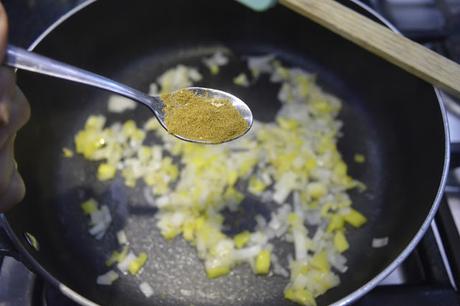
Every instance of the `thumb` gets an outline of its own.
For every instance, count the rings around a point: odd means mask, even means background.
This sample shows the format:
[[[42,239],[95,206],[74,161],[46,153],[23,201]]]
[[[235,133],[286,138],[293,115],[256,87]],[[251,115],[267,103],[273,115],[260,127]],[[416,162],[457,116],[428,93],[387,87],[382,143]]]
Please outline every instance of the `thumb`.
[[[3,62],[8,39],[8,18],[5,10],[3,6],[0,1],[0,63]]]

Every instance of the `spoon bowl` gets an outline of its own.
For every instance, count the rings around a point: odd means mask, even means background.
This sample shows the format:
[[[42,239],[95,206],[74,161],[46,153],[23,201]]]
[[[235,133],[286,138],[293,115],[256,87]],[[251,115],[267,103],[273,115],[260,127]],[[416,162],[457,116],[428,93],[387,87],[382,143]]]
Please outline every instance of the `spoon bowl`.
[[[165,121],[164,104],[160,96],[150,96],[142,92],[110,79],[96,74],[28,51],[14,46],[9,45],[7,47],[4,65],[15,68],[81,83],[99,88],[122,95],[146,106],[152,111],[162,126],[169,132],[168,128]],[[242,117],[247,123],[247,129],[231,138],[218,142],[200,139],[192,139],[176,134],[170,133],[181,140],[198,143],[211,144],[216,144],[233,140],[246,134],[253,124],[253,116],[249,107],[239,98],[229,93],[219,90],[201,87],[189,87],[184,90],[190,90],[199,95],[215,98],[226,99],[236,108]]]
[[[236,109],[244,120],[247,122],[247,128],[242,133],[238,134],[231,138],[226,139],[224,142],[232,141],[244,135],[249,131],[252,126],[253,122],[253,116],[251,111],[247,104],[237,97],[227,92],[215,89],[200,87],[189,87],[185,90],[189,90],[200,96],[205,96],[209,98],[224,99],[228,100]],[[173,134],[177,137],[183,140],[206,144],[212,144],[223,143],[221,142],[215,142],[208,140],[192,140],[177,134]]]

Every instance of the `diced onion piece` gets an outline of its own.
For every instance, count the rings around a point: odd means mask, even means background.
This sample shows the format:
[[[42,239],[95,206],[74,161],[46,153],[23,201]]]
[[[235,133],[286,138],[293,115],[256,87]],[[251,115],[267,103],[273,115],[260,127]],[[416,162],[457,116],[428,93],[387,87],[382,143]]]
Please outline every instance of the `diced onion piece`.
[[[74,154],[73,151],[68,148],[64,147],[62,150],[63,154],[64,157],[69,158],[73,157]]]
[[[115,177],[116,172],[116,168],[112,165],[111,164],[103,163],[104,164],[100,164],[97,171],[97,178],[102,181],[109,180]]]
[[[141,252],[134,260],[129,263],[128,270],[132,275],[135,275],[139,273],[139,272],[145,264],[148,258],[148,257],[147,253],[143,252]]]
[[[272,198],[278,203],[282,205],[287,198],[296,185],[296,175],[292,172],[285,172],[279,179],[274,186],[275,192]]]
[[[246,245],[250,239],[251,235],[249,231],[245,231],[235,235],[234,240],[235,246],[236,248],[240,249]]]
[[[349,249],[349,244],[343,232],[344,231],[337,231],[334,236],[334,247],[341,253]]]
[[[183,229],[183,236],[186,241],[192,241],[194,238],[195,226],[195,222],[192,220],[186,220],[188,221],[184,222]]]
[[[183,65],[179,65],[174,68],[172,68],[163,73],[157,80],[157,83],[161,86],[160,94],[169,92],[183,88],[191,86],[195,82],[201,80],[202,78],[201,74],[194,68],[188,67]]]
[[[344,221],[344,217],[340,215],[336,214],[334,216],[333,214],[328,224],[327,231],[328,233],[333,232],[337,230],[342,230],[344,227],[345,222]]]
[[[110,225],[112,220],[110,212],[107,205],[102,205],[100,209],[93,212],[90,215],[92,227],[89,229],[89,233],[94,236],[95,236],[96,239],[101,239]]]
[[[318,199],[325,195],[327,192],[326,186],[322,183],[318,182],[312,182],[314,183],[309,183],[307,186],[307,191],[310,196],[314,199]]]
[[[270,269],[270,252],[267,250],[263,250],[257,255],[256,259],[255,270],[256,274],[268,274],[268,273]]]
[[[137,107],[137,103],[130,99],[117,95],[112,95],[109,97],[108,104],[108,110],[111,112],[117,113],[121,113],[128,110],[132,110],[136,108]]]
[[[248,87],[250,84],[250,83],[246,74],[242,73],[238,74],[233,80],[233,83],[236,85],[244,87]]]
[[[259,195],[260,194],[264,191],[267,186],[263,181],[258,178],[253,176],[253,177],[249,180],[248,191],[255,195]]]
[[[102,129],[105,124],[106,120],[106,119],[104,116],[100,115],[94,116],[96,115],[89,116],[85,124],[85,129],[92,129],[97,130]]]
[[[342,254],[336,252],[330,248],[328,247],[326,250],[328,257],[329,262],[333,268],[342,273],[344,273],[349,269],[346,265],[347,260],[346,259]]]
[[[218,65],[214,64],[210,64],[208,68],[210,69],[211,74],[216,75],[219,73],[220,69],[220,67]]]
[[[305,289],[299,288],[300,289],[288,288],[284,290],[284,297],[289,300],[304,306],[317,306],[316,302],[312,293]]]
[[[270,73],[272,72],[274,68],[273,68],[271,63],[274,59],[274,55],[270,54],[269,55],[261,56],[254,56],[248,57],[248,67],[253,75],[256,79],[261,73]]]
[[[109,258],[107,259],[105,264],[108,266],[112,266],[113,264],[122,262],[127,256],[129,251],[129,250],[128,246],[125,245],[120,252],[118,251],[113,251],[113,252]]]
[[[288,278],[289,276],[289,272],[280,264],[278,259],[276,255],[274,254],[272,254],[272,270],[275,275],[279,275],[283,277]]]
[[[144,294],[146,298],[147,298],[151,297],[154,293],[153,288],[146,282],[142,282],[139,286],[140,291]]]
[[[136,256],[131,250],[126,257],[120,262],[117,265],[117,267],[121,272],[126,273],[128,270],[129,265],[135,260],[136,260]]]
[[[310,264],[321,271],[326,272],[330,270],[330,265],[328,261],[327,255],[325,251],[322,251],[314,255],[310,261]]]
[[[98,210],[98,205],[96,201],[92,198],[90,198],[81,204],[81,207],[84,213],[88,215],[89,215]]]
[[[234,256],[235,261],[245,261],[250,260],[257,256],[261,251],[261,247],[259,245],[255,245],[253,246],[252,246],[240,249],[234,251],[233,258]]]
[[[106,273],[98,276],[96,282],[99,285],[113,285],[111,284],[119,278],[119,274],[112,270],[111,270]]]
[[[215,75],[219,73],[220,67],[226,65],[229,61],[229,59],[224,55],[222,51],[217,51],[210,57],[203,59],[203,63],[210,69],[211,74]]]
[[[354,157],[354,161],[357,163],[364,163],[365,161],[365,156],[361,154],[355,154]]]
[[[128,242],[128,241],[125,231],[121,230],[119,231],[118,231],[116,235],[117,235],[117,240],[120,245],[130,244]]]
[[[220,277],[226,275],[230,272],[230,267],[228,264],[220,262],[216,260],[212,260],[210,261],[206,261],[205,265],[207,276],[208,278],[212,279]]]
[[[349,209],[351,210],[347,213],[343,215],[344,220],[348,223],[355,227],[359,227],[363,225],[367,221],[366,217],[356,210],[352,208]]]
[[[279,60],[274,60],[273,62],[274,70],[270,77],[270,81],[273,82],[280,82],[287,81],[290,77],[290,71],[289,69],[282,66],[281,62],[277,61]]]
[[[143,194],[146,201],[150,206],[156,206],[155,200],[153,195],[152,193],[152,189],[147,186],[145,186],[143,190]]]
[[[297,227],[294,227],[292,230],[294,240],[295,256],[296,260],[302,260],[306,259],[307,255],[307,238],[305,232],[305,230]]]
[[[158,85],[155,83],[151,83],[149,87],[149,95],[154,96],[160,95],[159,94]],[[153,120],[157,121],[157,119],[155,119]]]
[[[383,247],[387,245],[389,241],[389,238],[387,237],[383,237],[381,238],[374,238],[372,241],[372,247],[375,248],[379,248]]]

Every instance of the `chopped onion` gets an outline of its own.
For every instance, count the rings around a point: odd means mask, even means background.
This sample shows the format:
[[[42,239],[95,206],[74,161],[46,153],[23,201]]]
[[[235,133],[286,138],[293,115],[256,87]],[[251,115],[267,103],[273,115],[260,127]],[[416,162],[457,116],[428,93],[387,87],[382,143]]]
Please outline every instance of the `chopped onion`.
[[[345,238],[345,222],[360,227],[367,219],[353,208],[346,190],[363,187],[348,175],[347,167],[336,147],[342,124],[337,118],[342,102],[324,91],[315,83],[315,76],[298,68],[285,67],[271,55],[247,58],[248,66],[256,82],[260,74],[267,74],[270,80],[280,85],[278,97],[282,104],[274,122],[268,123],[255,121],[252,129],[244,138],[218,146],[198,146],[174,139],[154,120],[149,120],[139,128],[133,120],[105,126],[106,120],[104,116],[91,116],[75,138],[76,152],[93,161],[100,161],[103,168],[111,170],[110,174],[99,178],[123,177],[126,187],[135,188],[139,182],[144,182],[143,195],[147,203],[159,209],[155,219],[163,237],[169,241],[180,234],[196,248],[199,258],[203,260],[209,278],[227,275],[238,263],[247,262],[257,271],[267,273],[267,253],[271,254],[271,273],[289,278],[289,272],[281,264],[271,241],[276,238],[294,245],[295,260],[287,253],[291,277],[284,293],[288,299],[313,304],[315,297],[338,285],[339,279],[335,272],[347,271],[346,258],[339,253],[345,248],[336,248],[336,237]],[[267,219],[260,215],[255,216],[256,230],[248,235],[243,242],[226,234],[227,225],[222,214],[225,210],[238,212],[247,191],[263,203],[279,205]],[[151,94],[163,93],[192,85],[202,78],[198,70],[181,64],[162,74],[150,88]],[[113,254],[120,272],[138,275],[148,257],[147,253],[141,252],[138,257],[128,249],[126,235],[119,232],[116,239],[124,247],[122,255]],[[87,204],[83,207],[91,219],[91,233],[97,238],[101,239],[112,221],[107,207]],[[229,61],[223,54],[215,54],[203,61],[212,71],[218,72],[219,67]],[[161,139],[161,144],[151,145],[149,139]],[[237,83],[248,84],[246,74]],[[373,240],[373,248],[384,245]]]
[[[372,247],[375,248],[379,248],[383,247],[387,245],[389,241],[389,239],[388,237],[384,237],[382,238],[374,238],[372,241]]]
[[[116,235],[117,235],[117,240],[120,245],[122,245],[129,244],[126,234],[123,230],[119,230],[121,231],[118,231]]]
[[[345,273],[348,269],[346,265],[347,260],[344,256],[336,252],[332,249],[331,245],[327,250],[328,255],[328,259],[331,265],[341,273]]]
[[[126,257],[119,263],[118,262],[117,267],[121,272],[126,273],[127,273],[129,266],[137,257],[136,256],[131,250]]]
[[[256,215],[255,218],[257,225],[257,227],[261,229],[266,227],[267,222],[265,218],[261,215]]]
[[[246,261],[252,259],[257,256],[260,252],[262,248],[258,245],[256,245],[254,246],[245,248],[237,250],[234,251],[234,255],[233,256],[235,261]]]
[[[301,220],[304,220],[304,211],[302,207],[300,206],[303,204],[301,204],[299,192],[294,192],[293,195],[293,200],[294,212],[299,216]]]
[[[248,62],[248,67],[253,75],[253,76],[257,78],[261,73],[270,73],[273,71],[272,62],[274,58],[274,55],[268,54],[270,55],[260,56],[252,56],[248,57],[247,64]]]
[[[161,86],[160,94],[169,92],[183,88],[191,86],[195,82],[201,80],[202,78],[201,74],[195,68],[189,67],[183,65],[179,65],[174,68],[168,70],[157,79],[157,83]]]
[[[250,84],[249,80],[246,74],[242,73],[241,73],[233,79],[233,83],[236,85],[244,87],[248,87]]]
[[[158,85],[155,83],[151,83],[149,86],[149,95],[154,96],[159,95]],[[155,119],[154,119],[155,121],[157,120]]]
[[[146,186],[143,190],[143,194],[145,199],[150,206],[156,206],[154,198],[152,194],[152,189]]]
[[[273,272],[275,275],[279,275],[283,277],[288,278],[289,277],[289,273],[279,262],[279,261],[278,257],[274,254],[272,253],[271,257],[271,261],[273,268]]]
[[[228,64],[229,60],[228,57],[225,56],[222,51],[216,51],[211,57],[205,58],[203,59],[203,63],[209,68],[212,74],[217,74],[219,71],[219,67]]]
[[[117,95],[112,95],[109,97],[108,104],[108,110],[111,112],[117,113],[121,113],[128,110],[132,110],[136,108],[138,104],[130,99]]]
[[[320,224],[321,220],[321,212],[317,210],[312,210],[314,211],[310,211],[305,214],[305,219],[307,223],[308,224],[314,226]]]
[[[153,288],[146,282],[142,282],[139,286],[140,291],[144,294],[146,298],[147,298],[151,297],[154,293]]]
[[[91,212],[90,216],[92,225],[90,229],[89,228],[89,233],[94,236],[95,236],[96,239],[101,239],[104,235],[110,225],[112,221],[112,218],[109,210],[107,206],[106,205],[102,205],[98,210]]]
[[[292,232],[293,232],[294,243],[295,251],[295,256],[296,260],[300,260],[298,261],[305,260],[307,257],[306,240],[306,236],[305,232],[300,230],[301,229],[294,228]]]
[[[98,276],[96,282],[99,285],[110,285],[119,278],[119,274],[112,270],[111,270],[106,273]]]

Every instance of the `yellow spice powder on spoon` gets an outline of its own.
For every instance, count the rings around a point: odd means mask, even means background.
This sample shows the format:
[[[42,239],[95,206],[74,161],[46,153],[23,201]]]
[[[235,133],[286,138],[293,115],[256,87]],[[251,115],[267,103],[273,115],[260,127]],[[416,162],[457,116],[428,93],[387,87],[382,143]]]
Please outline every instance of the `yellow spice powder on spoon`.
[[[230,100],[223,98],[217,98],[199,95],[191,90],[184,89],[172,93],[164,94],[160,96],[164,103],[165,122],[168,130],[171,133],[192,140],[198,140],[213,143],[221,143],[232,139],[243,133],[247,130],[248,124],[244,119],[236,108],[232,104]]]

